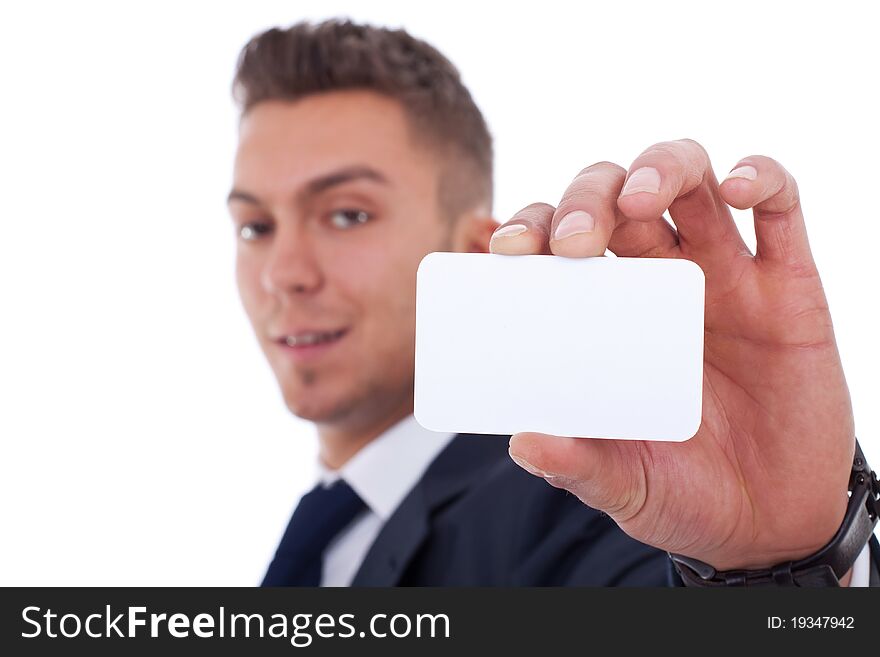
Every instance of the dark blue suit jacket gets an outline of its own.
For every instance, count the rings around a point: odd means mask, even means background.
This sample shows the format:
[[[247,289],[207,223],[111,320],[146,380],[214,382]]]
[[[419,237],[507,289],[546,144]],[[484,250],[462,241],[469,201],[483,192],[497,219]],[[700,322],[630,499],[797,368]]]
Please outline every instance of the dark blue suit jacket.
[[[351,585],[360,586],[682,586],[666,553],[629,538],[610,518],[582,504],[577,497],[523,471],[508,457],[508,436],[458,434],[426,470],[425,474],[384,526],[364,560]],[[872,585],[880,585],[877,566],[880,561],[880,547],[875,536],[872,540]]]

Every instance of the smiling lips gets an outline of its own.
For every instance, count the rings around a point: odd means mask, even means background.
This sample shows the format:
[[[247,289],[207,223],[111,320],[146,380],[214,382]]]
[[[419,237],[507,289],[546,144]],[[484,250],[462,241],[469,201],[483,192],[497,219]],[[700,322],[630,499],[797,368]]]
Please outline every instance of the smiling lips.
[[[347,329],[341,329],[336,331],[303,331],[283,336],[281,340],[285,344],[290,347],[311,345],[334,341],[341,337],[345,333]]]
[[[341,340],[348,333],[348,327],[337,330],[297,330],[283,335],[276,340],[278,344],[297,361],[310,360],[324,353]]]

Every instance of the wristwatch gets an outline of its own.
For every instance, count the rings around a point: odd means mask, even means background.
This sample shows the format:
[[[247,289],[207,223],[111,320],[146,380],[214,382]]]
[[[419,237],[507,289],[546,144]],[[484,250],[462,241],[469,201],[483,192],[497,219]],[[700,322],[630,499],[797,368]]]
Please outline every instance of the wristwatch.
[[[878,520],[880,509],[880,482],[875,472],[870,469],[856,439],[854,459],[848,487],[850,494],[845,516],[841,526],[831,540],[817,552],[801,560],[782,563],[766,569],[718,571],[710,565],[696,559],[673,553],[668,553],[676,570],[687,587],[761,586],[789,586],[812,587],[840,586],[840,580],[852,567],[855,561],[871,537]]]

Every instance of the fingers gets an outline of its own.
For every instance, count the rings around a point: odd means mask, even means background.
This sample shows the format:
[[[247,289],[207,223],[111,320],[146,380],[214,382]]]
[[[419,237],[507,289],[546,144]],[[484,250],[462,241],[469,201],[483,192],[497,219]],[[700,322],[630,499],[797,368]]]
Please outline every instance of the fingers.
[[[690,139],[656,144],[645,151],[632,163],[617,204],[625,215],[632,219],[646,221],[661,217],[667,209],[676,227],[682,255],[696,261],[704,267],[727,262],[729,258],[750,253],[736,227],[728,207],[721,196],[707,153],[700,145]]]
[[[604,254],[612,234],[619,219],[615,199],[623,184],[625,172],[620,166],[606,162],[602,162],[583,169],[567,188],[552,218],[549,244],[552,254],[567,257],[580,257],[599,256]]]
[[[741,160],[722,183],[720,189],[721,196],[726,203],[739,209],[753,208],[757,244],[756,261],[767,266],[783,266],[787,268],[806,268],[811,270],[815,267],[808,241],[797,185],[793,177],[775,160],[762,156],[751,156]]]
[[[665,254],[677,244],[676,232],[660,217],[631,227],[617,207],[616,201],[625,177],[625,170],[614,164],[603,162],[585,168],[570,184],[557,208],[544,204],[529,205],[496,230],[490,242],[490,252],[502,254],[552,254],[568,257],[602,256],[610,245],[616,255],[639,256],[649,252]]]
[[[516,255],[537,254],[550,255],[549,242],[549,233],[550,221],[554,212],[554,208],[546,203],[535,203],[524,208],[515,214],[509,221],[504,223],[495,230],[490,240],[489,249],[491,253],[507,255]]]
[[[606,161],[586,168],[571,182],[557,208],[542,203],[527,206],[495,231],[490,242],[490,252],[502,254],[552,254],[569,257],[601,256],[607,248],[622,257],[688,257],[705,269],[731,273],[730,260],[752,255],[736,227],[728,206],[753,209],[758,250],[756,260],[765,266],[814,267],[794,179],[776,161],[758,155],[743,159],[719,187],[706,151],[692,139],[659,143],[643,152],[627,171]],[[671,227],[662,216],[667,210],[676,228]]]
[[[663,257],[668,258],[675,257],[680,253],[678,237],[674,229],[664,218],[660,217],[654,220],[644,221],[633,220],[624,218],[618,225],[612,234],[608,249],[618,256],[625,257]]]

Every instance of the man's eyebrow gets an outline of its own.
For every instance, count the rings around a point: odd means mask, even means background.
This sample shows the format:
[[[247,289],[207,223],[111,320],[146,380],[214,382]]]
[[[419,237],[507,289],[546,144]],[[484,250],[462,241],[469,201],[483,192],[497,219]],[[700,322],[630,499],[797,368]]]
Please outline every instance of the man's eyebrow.
[[[261,202],[254,196],[246,192],[235,189],[232,189],[229,193],[227,199],[227,204],[235,200],[257,205]]]
[[[371,167],[363,165],[359,165],[341,169],[318,177],[308,182],[300,196],[314,196],[323,192],[332,187],[356,180],[364,179],[385,185],[390,184],[389,180],[377,170]],[[260,201],[256,196],[241,190],[233,189],[228,193],[227,203],[234,200],[256,205],[261,205]]]
[[[371,167],[363,165],[358,165],[342,169],[323,175],[312,180],[306,185],[306,190],[304,195],[311,196],[316,195],[332,187],[355,180],[362,179],[370,180],[377,183],[385,185],[389,184],[388,180],[382,173]]]

